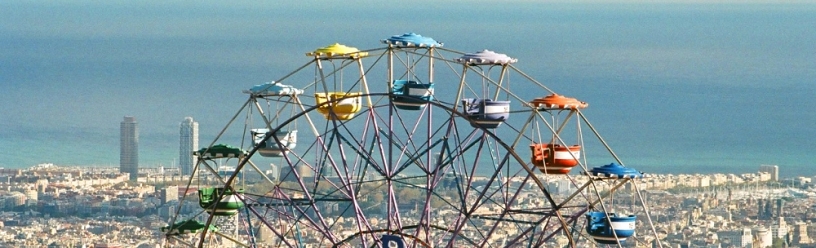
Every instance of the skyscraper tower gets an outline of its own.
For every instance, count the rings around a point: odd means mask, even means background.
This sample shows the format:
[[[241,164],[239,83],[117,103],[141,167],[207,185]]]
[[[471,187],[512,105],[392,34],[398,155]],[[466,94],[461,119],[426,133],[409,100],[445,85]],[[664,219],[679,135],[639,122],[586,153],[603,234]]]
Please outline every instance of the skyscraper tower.
[[[125,116],[120,125],[120,173],[130,173],[129,177],[131,181],[136,181],[138,178],[138,130],[137,123],[134,117],[129,116]]]
[[[192,171],[197,161],[193,155],[193,152],[198,149],[198,123],[194,121],[192,117],[186,117],[180,124],[180,134],[179,157],[179,166],[182,176],[188,176],[192,175]]]
[[[784,217],[784,213],[785,214],[783,209],[784,207],[784,200],[780,198],[781,199],[777,199],[776,202],[777,207],[776,210],[776,217]]]
[[[795,230],[793,234],[793,244],[809,244],[812,242],[811,241],[808,236],[808,232],[807,227],[808,227],[808,223],[803,222],[799,222],[795,224],[794,229]]]

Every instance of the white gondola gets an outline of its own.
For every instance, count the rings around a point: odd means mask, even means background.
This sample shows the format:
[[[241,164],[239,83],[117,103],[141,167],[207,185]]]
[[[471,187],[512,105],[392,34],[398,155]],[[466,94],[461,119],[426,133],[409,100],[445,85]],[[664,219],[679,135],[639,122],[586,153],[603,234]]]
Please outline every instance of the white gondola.
[[[254,143],[258,148],[257,152],[262,156],[267,157],[280,157],[285,155],[289,151],[295,148],[297,143],[297,130],[288,131],[282,130],[275,132],[275,137],[270,137],[264,143],[263,140],[271,133],[269,129],[252,129],[251,133],[253,137]]]

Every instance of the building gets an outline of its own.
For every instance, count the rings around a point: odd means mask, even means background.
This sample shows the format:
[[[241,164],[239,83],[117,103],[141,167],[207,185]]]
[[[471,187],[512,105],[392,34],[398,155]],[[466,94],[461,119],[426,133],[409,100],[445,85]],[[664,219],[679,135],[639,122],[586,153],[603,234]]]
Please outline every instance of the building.
[[[758,247],[768,247],[772,246],[773,242],[773,238],[771,233],[769,229],[768,229],[763,226],[758,226],[753,229],[756,235],[755,241],[756,239]]]
[[[738,230],[726,231],[717,232],[717,235],[721,241],[726,241],[732,247],[751,247],[753,241],[752,230],[749,228],[743,228],[742,230]]]
[[[267,176],[273,178],[277,181],[280,181],[280,170],[278,166],[273,163],[270,163],[270,170],[267,170],[266,173]]]
[[[799,245],[806,244],[810,244],[811,240],[809,239],[808,232],[807,228],[808,224],[804,222],[797,222],[794,226],[794,231],[792,240],[794,244]]]
[[[130,175],[129,179],[135,182],[138,178],[138,129],[135,117],[125,116],[120,125],[120,173],[129,173]]]
[[[20,192],[9,192],[8,194],[3,197],[5,197],[4,204],[4,208],[9,210],[22,206],[24,206],[26,202],[26,195]]]
[[[780,198],[776,200],[776,207],[777,205],[776,212],[776,217],[780,217],[778,218],[784,217],[785,212],[784,211],[784,200]]]
[[[159,191],[159,197],[162,205],[164,205],[172,201],[177,201],[179,197],[179,190],[178,186],[168,186]]]
[[[314,180],[315,174],[313,170],[309,166],[303,165],[297,165],[294,169],[290,166],[285,166],[279,166],[279,177],[280,177],[279,181],[298,182],[298,176],[301,178],[301,181],[308,182]],[[295,173],[299,174],[296,176]],[[325,169],[330,169],[329,167]]]
[[[764,172],[770,174],[770,180],[773,181],[779,181],[779,167],[776,165],[760,165],[759,172]]]
[[[180,133],[179,156],[179,168],[182,176],[188,176],[192,175],[193,169],[197,161],[195,157],[192,153],[197,150],[199,146],[198,141],[198,123],[194,121],[192,117],[186,117],[180,124]]]
[[[786,239],[789,231],[786,221],[782,217],[778,217],[777,224],[772,225],[771,229],[772,237],[775,238]]]

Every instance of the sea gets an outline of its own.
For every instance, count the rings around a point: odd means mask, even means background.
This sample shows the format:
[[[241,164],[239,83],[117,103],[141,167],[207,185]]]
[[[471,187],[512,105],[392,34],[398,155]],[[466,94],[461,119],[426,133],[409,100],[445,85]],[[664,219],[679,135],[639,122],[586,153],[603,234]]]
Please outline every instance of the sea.
[[[0,168],[26,168],[43,162],[67,166],[119,166],[119,124],[125,116],[134,116],[139,124],[139,162],[141,167],[174,167],[178,157],[179,123],[189,115],[200,123],[200,144],[209,144],[246,101],[245,88],[279,79],[310,61],[307,52],[336,43],[367,49],[383,47],[379,40],[411,31],[443,42],[445,48],[466,52],[493,50],[519,59],[515,66],[554,91],[590,103],[584,113],[626,165],[650,173],[755,173],[762,164],[778,165],[782,177],[815,176],[816,149],[816,45],[816,3],[805,1],[521,1],[416,1],[412,4],[356,0],[339,2],[173,1],[2,1],[0,9]],[[537,97],[549,94],[522,87],[513,89],[524,96]]]

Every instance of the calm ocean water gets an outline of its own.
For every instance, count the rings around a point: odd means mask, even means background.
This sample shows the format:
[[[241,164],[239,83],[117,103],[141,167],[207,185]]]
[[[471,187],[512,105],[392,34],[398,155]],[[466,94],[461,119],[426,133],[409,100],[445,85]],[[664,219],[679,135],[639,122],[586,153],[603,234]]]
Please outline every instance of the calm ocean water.
[[[305,52],[337,42],[364,49],[380,47],[379,39],[412,31],[438,40],[448,48],[468,52],[489,49],[520,59],[516,66],[554,90],[591,103],[585,113],[626,164],[653,173],[742,173],[756,171],[760,164],[778,164],[783,176],[813,176],[815,120],[816,36],[816,4],[566,4],[518,2],[467,4],[459,2],[398,7],[355,1],[343,6],[310,6],[304,3],[282,3],[273,6],[244,2],[228,5],[214,2],[191,6],[187,2],[147,2],[115,5],[91,2],[0,2],[0,83],[3,87],[0,107],[0,167],[19,168],[47,162],[63,165],[118,166],[119,123],[125,115],[136,116],[140,130],[140,165],[145,166],[171,165],[178,156],[178,125],[186,115],[194,117],[201,124],[201,144],[208,144],[246,99],[240,90],[278,78],[307,62]],[[521,88],[516,92],[530,98],[544,95]]]

